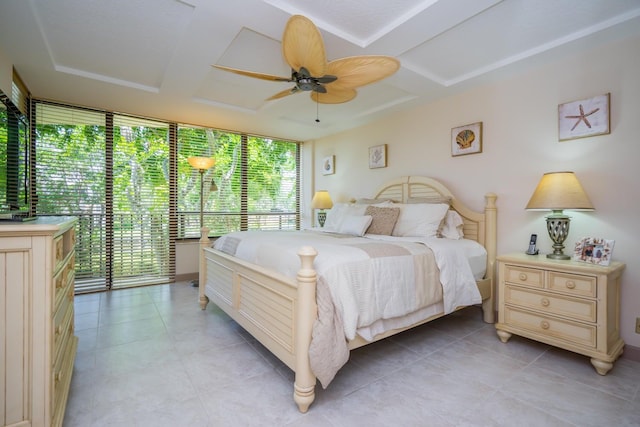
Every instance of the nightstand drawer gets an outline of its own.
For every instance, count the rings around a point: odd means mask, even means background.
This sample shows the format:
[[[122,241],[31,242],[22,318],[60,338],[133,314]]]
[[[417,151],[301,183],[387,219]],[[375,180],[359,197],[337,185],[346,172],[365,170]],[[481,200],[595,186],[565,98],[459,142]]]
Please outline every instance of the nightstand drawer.
[[[568,317],[572,319],[591,322],[596,322],[596,302],[593,300],[574,298],[566,296],[554,295],[550,293],[540,292],[506,284],[505,287],[505,303],[519,306],[526,309],[530,309]]]
[[[549,274],[549,289],[556,291],[562,292],[569,295],[584,296],[596,298],[597,294],[597,282],[595,277],[550,271]]]
[[[544,288],[544,271],[542,270],[528,268],[520,266],[506,265],[505,268],[505,276],[504,280],[507,282],[540,288]]]
[[[555,339],[563,340],[567,342],[589,347],[596,348],[596,328],[595,326],[559,319],[509,307],[504,307],[505,322],[512,326],[528,330],[534,333],[544,341],[545,336]]]

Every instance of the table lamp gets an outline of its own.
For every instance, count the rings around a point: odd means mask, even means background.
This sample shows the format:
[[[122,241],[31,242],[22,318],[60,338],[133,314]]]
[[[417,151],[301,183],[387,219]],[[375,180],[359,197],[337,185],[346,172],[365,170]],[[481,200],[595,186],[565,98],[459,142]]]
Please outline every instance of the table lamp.
[[[324,227],[324,224],[326,220],[326,214],[325,209],[330,209],[333,207],[333,203],[327,190],[320,190],[315,193],[313,198],[311,204],[312,209],[320,209],[320,212],[318,212],[318,222],[320,225],[320,227]]]
[[[553,253],[547,254],[547,258],[567,260],[570,256],[563,254],[564,242],[568,236],[570,221],[570,217],[563,213],[563,210],[594,210],[593,205],[573,172],[551,172],[543,175],[526,207],[527,210],[552,210],[551,214],[546,217],[547,229],[550,237],[553,242]]]

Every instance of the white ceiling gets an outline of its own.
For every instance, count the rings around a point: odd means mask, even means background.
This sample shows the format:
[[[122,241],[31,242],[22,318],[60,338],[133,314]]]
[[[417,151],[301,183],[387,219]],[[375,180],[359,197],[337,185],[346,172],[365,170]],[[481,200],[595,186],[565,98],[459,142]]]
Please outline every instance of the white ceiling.
[[[34,96],[138,115],[290,139],[309,140],[358,126],[382,116],[464,90],[615,39],[640,34],[640,0],[175,0],[0,0],[0,50],[10,59]],[[351,102],[336,105],[316,104],[304,92],[273,101],[264,100],[293,84],[258,80],[213,69],[211,63],[286,77],[291,73],[282,57],[280,42],[285,23],[292,14],[304,14],[320,28],[329,60],[361,54],[382,54],[397,57],[401,63],[400,71],[385,80],[358,89],[358,96]]]

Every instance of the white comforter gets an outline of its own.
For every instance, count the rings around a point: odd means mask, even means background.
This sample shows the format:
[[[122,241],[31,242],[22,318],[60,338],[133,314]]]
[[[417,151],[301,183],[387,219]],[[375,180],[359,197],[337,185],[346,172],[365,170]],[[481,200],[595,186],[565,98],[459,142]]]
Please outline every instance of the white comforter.
[[[400,317],[442,300],[446,314],[458,307],[481,303],[481,299],[467,256],[453,240],[433,238],[418,238],[379,236],[358,237],[308,231],[297,232],[287,231],[249,231],[228,234],[218,239],[214,244],[214,248],[251,262],[279,272],[290,277],[295,277],[299,268],[298,250],[303,246],[313,246],[318,252],[314,265],[318,278],[318,299],[323,296],[321,286],[327,285],[331,301],[318,301],[319,320],[314,327],[314,341],[322,342],[321,347],[343,345],[340,354],[331,356],[325,354],[316,358],[335,357],[335,366],[329,370],[336,370],[346,361],[343,352],[347,346],[346,341],[355,338],[358,328],[365,327],[381,319],[388,319]],[[314,372],[325,388],[336,373]],[[439,273],[439,280],[442,286],[423,287],[422,283],[437,283],[438,272],[428,266],[435,260]],[[341,327],[344,333],[343,337],[327,337],[322,335],[333,334]]]

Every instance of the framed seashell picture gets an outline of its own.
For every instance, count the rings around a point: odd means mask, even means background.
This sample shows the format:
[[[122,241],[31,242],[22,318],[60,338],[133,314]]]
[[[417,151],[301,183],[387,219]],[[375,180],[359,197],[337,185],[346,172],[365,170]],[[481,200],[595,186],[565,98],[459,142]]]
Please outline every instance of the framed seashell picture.
[[[335,170],[334,169],[334,164],[335,158],[332,154],[332,156],[328,156],[323,159],[322,164],[322,173],[323,175],[327,175],[334,174]]]
[[[459,156],[469,154],[482,153],[482,122],[475,123],[458,127],[451,129],[451,152],[452,156]]]

